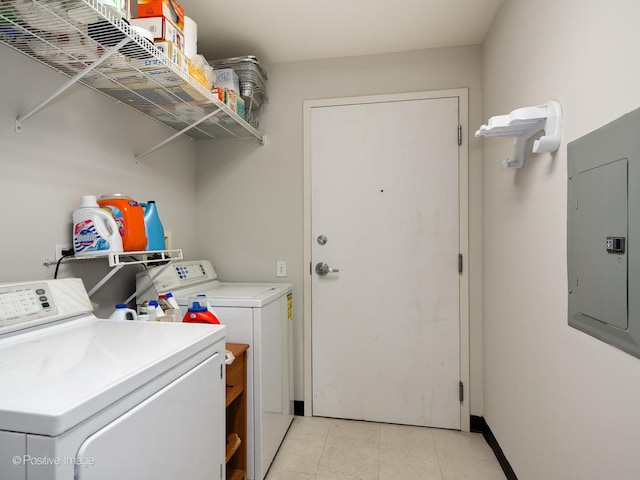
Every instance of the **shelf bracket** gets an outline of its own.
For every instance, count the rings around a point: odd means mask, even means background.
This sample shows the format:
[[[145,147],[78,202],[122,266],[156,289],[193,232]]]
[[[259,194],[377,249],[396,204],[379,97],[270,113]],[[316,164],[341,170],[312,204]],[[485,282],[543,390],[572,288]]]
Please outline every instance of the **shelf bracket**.
[[[154,270],[154,274],[149,276],[149,283],[141,287],[136,289],[123,303],[127,304],[137,296],[140,291],[147,288],[151,286],[154,279],[167,269],[174,261],[169,261],[168,263]]]
[[[546,134],[534,141],[532,149],[533,153],[554,152],[559,148],[561,139],[562,107],[558,101],[550,101],[544,105],[517,109],[506,115],[491,117],[487,125],[483,125],[476,131],[475,136],[515,137],[513,158],[503,161],[503,166],[511,168],[520,168],[524,165],[526,157],[526,149],[528,141],[543,129]]]
[[[117,273],[124,267],[124,263],[111,269],[108,274],[103,277],[101,281],[99,281],[88,293],[89,298],[94,294],[105,284]]]
[[[141,154],[134,156],[137,163],[141,158],[142,158],[159,149],[162,147],[196,126],[221,112],[221,108],[208,114],[194,123],[189,125],[154,147],[148,150]]]
[[[130,39],[132,38],[126,37],[117,44],[109,49],[97,60],[93,62],[83,70],[75,76],[71,78],[55,92],[35,107],[29,112],[16,119],[15,124],[15,129],[16,133],[22,133],[22,123],[32,116],[68,89],[75,84],[105,61],[112,55],[132,40]]]

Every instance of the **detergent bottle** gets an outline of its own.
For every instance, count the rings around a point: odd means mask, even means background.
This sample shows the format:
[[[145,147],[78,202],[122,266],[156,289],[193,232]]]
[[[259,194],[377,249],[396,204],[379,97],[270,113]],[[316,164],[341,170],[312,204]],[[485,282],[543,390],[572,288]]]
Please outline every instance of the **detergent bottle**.
[[[137,320],[138,318],[136,311],[132,309],[128,308],[126,304],[117,304],[114,312],[110,315],[109,319],[122,320]]]
[[[147,238],[145,233],[144,212],[143,208],[138,202],[127,196],[122,194],[112,194],[101,196],[97,203],[102,207],[110,210],[115,220],[122,238],[123,251],[144,251],[147,244]]]
[[[144,219],[146,234],[148,241],[146,246],[146,250],[165,250],[165,242],[164,229],[158,214],[155,201],[150,200],[146,203],[140,203],[144,209]]]
[[[184,323],[199,323],[220,324],[220,322],[214,314],[207,309],[206,303],[201,303],[202,298],[189,298],[189,308],[182,321]]]
[[[74,212],[72,216],[73,222],[73,246],[75,255],[80,256],[93,255],[111,252],[123,252],[123,247],[122,242],[116,222],[110,212],[100,208],[96,201],[96,197],[91,195],[86,195],[81,197],[80,208]]]

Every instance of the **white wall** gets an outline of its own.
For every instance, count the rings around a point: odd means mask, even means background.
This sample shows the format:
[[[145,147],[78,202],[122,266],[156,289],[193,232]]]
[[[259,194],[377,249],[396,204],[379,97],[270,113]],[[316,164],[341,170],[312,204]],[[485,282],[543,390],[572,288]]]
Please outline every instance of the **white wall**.
[[[145,158],[145,164],[135,164],[133,157],[168,137],[172,131],[109,99],[81,85],[75,86],[23,124],[23,133],[15,134],[14,123],[17,116],[26,112],[63,84],[66,78],[50,69],[0,44],[0,84],[0,197],[3,207],[3,226],[0,238],[0,282],[53,278],[55,267],[43,267],[43,259],[54,255],[54,243],[71,243],[71,214],[78,207],[81,194],[125,193],[140,201],[156,200],[161,218],[166,229],[172,231],[174,247],[184,248],[186,255],[193,255],[195,250],[195,203],[194,174],[195,141],[180,140]],[[99,314],[109,313],[115,304],[133,292],[136,267],[129,267],[119,273],[92,299],[100,304]],[[84,261],[61,266],[59,277],[81,276],[89,290],[107,270],[106,261]]]
[[[529,155],[524,168],[518,171],[502,169],[501,162],[511,152],[509,139],[483,139],[484,381],[484,415],[520,480],[591,479],[640,479],[640,456],[638,452],[640,425],[640,360],[567,326],[566,231],[566,144],[640,106],[640,65],[638,60],[640,4],[635,0],[596,1],[572,0],[505,1],[483,46],[483,86],[484,118],[553,99],[560,100],[564,108],[563,143],[556,154]]]
[[[266,134],[266,145],[261,147],[255,142],[199,142],[197,154],[198,253],[213,260],[222,279],[274,282],[276,260],[286,260],[288,264],[288,282],[294,283],[295,396],[299,401],[304,399],[302,291],[304,274],[309,270],[303,263],[303,100],[469,87],[470,125],[479,125],[481,118],[480,47],[462,47],[301,63],[280,64],[268,66],[270,103],[263,114],[261,128]],[[470,138],[470,175],[471,257],[470,261],[471,289],[471,412],[481,414],[481,340],[480,255],[481,245],[480,208],[481,192],[480,141]]]

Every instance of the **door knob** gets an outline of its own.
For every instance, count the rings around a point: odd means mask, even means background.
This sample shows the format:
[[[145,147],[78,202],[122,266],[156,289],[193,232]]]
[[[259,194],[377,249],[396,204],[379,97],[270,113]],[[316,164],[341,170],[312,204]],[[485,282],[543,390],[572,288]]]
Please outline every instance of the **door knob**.
[[[335,273],[339,272],[339,269],[329,267],[327,263],[323,262],[318,262],[315,267],[315,270],[318,275],[323,276],[327,274],[328,273]]]

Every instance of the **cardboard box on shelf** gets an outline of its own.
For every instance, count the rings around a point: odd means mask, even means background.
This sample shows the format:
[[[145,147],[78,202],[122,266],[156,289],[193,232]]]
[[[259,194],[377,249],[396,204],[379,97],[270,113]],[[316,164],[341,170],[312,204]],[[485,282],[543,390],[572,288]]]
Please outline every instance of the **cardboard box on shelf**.
[[[188,60],[184,54],[184,53],[180,51],[176,44],[170,41],[163,40],[155,42],[155,46],[171,61],[184,73],[189,74],[189,65]]]
[[[214,95],[215,96],[216,96],[218,100],[224,103],[224,89],[220,87],[213,87],[211,90]]]
[[[150,32],[153,36],[155,41],[169,41],[175,44],[182,53],[184,46],[184,37],[177,27],[169,21],[166,17],[160,16],[161,17],[131,18],[131,25],[142,27]]]
[[[183,80],[180,76],[167,66],[168,58],[163,65],[163,60],[157,59],[148,59],[141,62],[134,68],[109,70],[108,75],[115,82],[107,81],[104,77],[97,79],[93,86],[98,89],[121,101],[142,111],[157,106],[169,106],[182,102],[193,103],[209,101],[204,94]]]
[[[182,31],[184,27],[184,9],[176,0],[131,0],[130,2],[131,18],[159,17],[163,16],[167,18],[171,21]]]
[[[244,120],[246,120],[245,105],[244,99],[240,96],[236,96],[236,113]]]
[[[237,104],[237,100],[236,100],[239,95],[235,95],[237,94],[232,90],[225,90],[224,97],[224,103],[234,112],[236,112]]]

